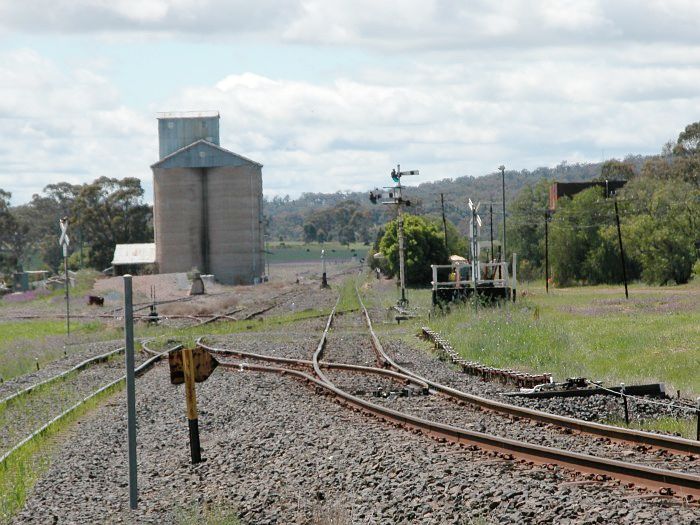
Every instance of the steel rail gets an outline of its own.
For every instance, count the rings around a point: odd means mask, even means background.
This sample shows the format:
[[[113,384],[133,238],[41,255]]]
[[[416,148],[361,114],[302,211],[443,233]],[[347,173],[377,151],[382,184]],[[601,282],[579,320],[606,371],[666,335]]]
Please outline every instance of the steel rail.
[[[15,445],[0,457],[0,467],[3,467],[8,460],[16,453],[34,439],[47,432],[90,400],[111,389],[116,387],[126,380],[126,376],[124,375],[119,378],[101,387],[79,401],[43,425],[38,429]],[[156,354],[134,369],[137,378],[152,368],[153,366],[170,352],[181,347],[181,345],[177,346],[160,353],[148,349],[147,352]],[[146,344],[142,343],[142,347],[146,348]]]
[[[308,360],[271,356],[227,349],[220,349],[209,345],[203,342],[204,335],[196,340],[196,345],[211,353],[221,355],[266,362],[294,367],[309,369],[313,369],[313,362]],[[321,368],[332,370],[337,370],[355,373],[381,375],[394,380],[398,382],[414,384],[422,389],[429,389],[428,384],[414,377],[390,370],[373,367],[324,361],[320,363]]]
[[[678,453],[700,456],[700,442],[683,438],[619,427],[567,417],[509,404],[463,392],[428,379],[399,365],[386,353],[373,328],[369,314],[356,286],[355,290],[369,330],[374,348],[385,366],[392,368],[400,373],[414,377],[428,384],[431,389],[455,399],[464,402],[489,410],[545,423],[619,441],[641,444]]]
[[[581,472],[613,477],[629,483],[655,489],[663,489],[668,494],[679,494],[700,499],[700,476],[649,467],[521,442],[431,421],[403,413],[365,401],[336,387],[324,374],[319,359],[324,352],[328,334],[336,309],[334,308],[329,317],[321,339],[314,353],[313,365],[318,378],[302,371],[280,367],[274,367],[244,363],[222,363],[223,368],[278,373],[295,377],[326,391],[345,403],[364,413],[373,415],[383,421],[390,422],[405,428],[426,433],[434,438],[464,445],[470,445],[527,461],[540,464],[554,463]]]

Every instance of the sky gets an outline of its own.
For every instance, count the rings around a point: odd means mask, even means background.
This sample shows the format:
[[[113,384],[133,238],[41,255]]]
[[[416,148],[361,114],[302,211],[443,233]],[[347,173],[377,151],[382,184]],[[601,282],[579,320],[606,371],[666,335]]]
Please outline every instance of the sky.
[[[700,120],[700,2],[693,0],[463,0],[377,1],[291,0],[0,0],[0,188],[13,193],[12,204],[22,204],[49,184],[60,182],[85,183],[102,176],[141,178],[147,201],[152,201],[151,166],[158,158],[156,114],[167,111],[219,110],[222,146],[263,164],[263,185],[266,196],[368,189],[390,183],[389,172],[396,165],[421,171],[410,183],[496,172],[498,165],[517,170],[658,152],[688,124]]]

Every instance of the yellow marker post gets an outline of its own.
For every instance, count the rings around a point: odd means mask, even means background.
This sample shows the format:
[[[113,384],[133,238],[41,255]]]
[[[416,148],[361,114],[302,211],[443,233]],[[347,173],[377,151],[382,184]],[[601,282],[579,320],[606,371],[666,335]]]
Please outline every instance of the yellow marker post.
[[[192,349],[186,348],[182,350],[186,402],[186,412],[188,421],[191,458],[192,464],[201,462],[201,455],[198,423],[197,406],[195,386],[195,371],[192,353]]]

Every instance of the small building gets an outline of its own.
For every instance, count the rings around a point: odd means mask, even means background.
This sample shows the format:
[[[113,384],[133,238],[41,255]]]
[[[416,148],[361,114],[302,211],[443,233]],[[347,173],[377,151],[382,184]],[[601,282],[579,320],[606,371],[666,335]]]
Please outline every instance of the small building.
[[[167,113],[158,116],[160,160],[151,166],[154,179],[154,213],[155,259],[161,273],[186,272],[196,268],[203,274],[214,274],[217,281],[228,284],[252,284],[264,274],[262,216],[262,164],[228,150],[219,145],[219,112],[200,112],[196,113]]]
[[[113,270],[114,275],[123,275],[128,273],[135,274],[145,273],[145,270],[155,265],[156,261],[156,248],[155,243],[143,243],[139,244],[120,244],[116,245],[112,262]]]
[[[607,198],[625,185],[627,181],[623,180],[613,180],[609,181],[572,182],[555,182],[550,186],[549,197],[549,210],[555,211],[558,199],[565,197],[570,198],[583,191],[592,187],[600,187],[606,197]]]

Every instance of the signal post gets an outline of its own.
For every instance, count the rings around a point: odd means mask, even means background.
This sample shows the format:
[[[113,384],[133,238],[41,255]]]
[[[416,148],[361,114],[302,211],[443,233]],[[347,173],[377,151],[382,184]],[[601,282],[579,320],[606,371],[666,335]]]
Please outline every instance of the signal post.
[[[389,205],[395,205],[397,208],[397,233],[399,249],[399,271],[400,277],[401,297],[398,302],[398,306],[405,307],[408,305],[408,301],[405,290],[405,267],[404,236],[402,206],[410,206],[410,201],[402,199],[402,192],[401,177],[419,175],[419,170],[401,171],[398,164],[397,168],[392,170],[391,175],[392,180],[398,185],[391,187],[385,187],[384,189],[388,190],[388,196],[390,200],[381,202],[382,204]],[[383,197],[382,193],[377,189],[370,192],[370,201],[374,204]]]

